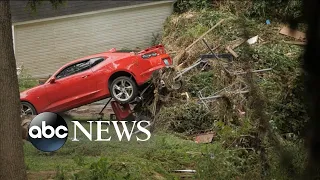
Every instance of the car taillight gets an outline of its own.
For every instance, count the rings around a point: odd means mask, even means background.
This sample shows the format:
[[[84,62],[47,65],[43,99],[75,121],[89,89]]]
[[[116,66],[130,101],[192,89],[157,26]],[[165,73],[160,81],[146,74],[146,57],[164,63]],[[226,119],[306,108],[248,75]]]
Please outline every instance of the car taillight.
[[[151,57],[156,57],[158,54],[155,52],[151,52],[153,53],[148,53],[141,56],[143,59],[147,59]]]
[[[170,66],[170,63],[168,58],[164,58],[163,61],[166,66]]]

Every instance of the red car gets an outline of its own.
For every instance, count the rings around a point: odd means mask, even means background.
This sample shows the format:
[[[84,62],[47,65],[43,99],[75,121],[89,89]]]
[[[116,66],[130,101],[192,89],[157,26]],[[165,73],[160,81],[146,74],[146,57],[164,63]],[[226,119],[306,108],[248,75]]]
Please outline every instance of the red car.
[[[62,112],[112,96],[116,101],[123,103],[128,103],[134,100],[137,96],[139,92],[139,87],[144,84],[150,79],[153,72],[161,68],[172,65],[172,61],[162,45],[151,47],[137,53],[131,52],[117,52],[114,48],[106,52],[90,56],[75,60],[63,66],[59,69],[43,84],[20,93],[21,107],[22,114],[30,114],[35,115],[44,112]]]

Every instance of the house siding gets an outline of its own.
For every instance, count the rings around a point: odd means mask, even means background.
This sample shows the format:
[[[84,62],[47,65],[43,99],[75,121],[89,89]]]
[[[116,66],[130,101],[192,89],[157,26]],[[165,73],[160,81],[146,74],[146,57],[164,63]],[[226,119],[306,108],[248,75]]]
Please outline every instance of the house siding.
[[[165,3],[153,5],[119,10],[87,15],[66,18],[20,25],[16,25],[14,33],[15,39],[15,53],[18,67],[22,65],[32,77],[45,77],[55,72],[60,67],[66,63],[78,58],[89,55],[109,50],[114,47],[118,49],[126,48],[133,49],[137,47],[144,48],[151,45],[152,33],[160,33],[162,30],[162,25],[165,20],[172,12],[172,3]]]
[[[66,1],[56,9],[53,8],[51,2],[47,1],[42,1],[37,7],[37,9],[34,13],[28,5],[28,1],[22,0],[15,0],[10,2],[12,17],[12,22],[14,23],[27,21],[40,19],[74,14],[79,13],[88,12],[106,9],[110,9],[119,7],[142,4],[151,2],[155,2],[151,0],[96,0],[92,1],[84,0],[78,0]]]

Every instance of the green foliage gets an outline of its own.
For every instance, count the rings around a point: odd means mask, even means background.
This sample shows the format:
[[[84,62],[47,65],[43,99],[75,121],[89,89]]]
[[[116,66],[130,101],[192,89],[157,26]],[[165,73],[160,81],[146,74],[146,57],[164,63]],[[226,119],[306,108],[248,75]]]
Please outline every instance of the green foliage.
[[[295,140],[297,141],[285,141],[283,148],[280,153],[276,150],[272,149],[269,150],[268,157],[270,163],[271,169],[270,177],[271,176],[275,179],[291,180],[292,179],[303,179],[302,176],[304,172],[304,168],[306,157],[307,159],[307,154],[303,141],[299,140]]]
[[[73,159],[78,166],[82,166],[86,165],[85,159],[84,156],[78,154],[74,156]]]
[[[207,8],[211,6],[212,2],[213,1],[207,0],[177,0],[174,6],[174,11],[180,13],[186,12],[192,10],[199,10]]]
[[[264,46],[254,48],[252,56],[256,56],[258,59],[262,59],[265,61],[257,61],[257,66],[261,68],[266,66],[274,67],[274,69],[267,79],[262,79],[260,82],[264,95],[268,101],[266,110],[273,122],[275,122],[276,127],[282,134],[287,133],[293,133],[300,136],[304,134],[304,129],[308,118],[304,102],[303,83],[302,74],[300,68],[300,55],[303,51],[299,47],[285,44],[271,44]]]
[[[47,3],[48,1],[40,0],[28,0],[27,7],[28,8],[32,10],[32,12],[36,13],[37,12],[37,8],[43,4],[41,3]],[[66,5],[64,4],[68,1],[64,0],[49,0],[49,2],[50,2],[53,8],[56,9],[60,7],[62,5]]]
[[[66,172],[65,168],[59,165],[56,167],[56,171],[55,180],[66,180],[67,179],[66,176]]]
[[[220,160],[228,163],[219,166],[220,170],[213,165],[218,164],[214,159],[206,158],[201,159],[202,165],[199,172],[199,179],[204,179],[208,177],[215,177],[223,179],[263,179],[267,178],[282,179],[292,179],[299,175],[303,170],[305,154],[302,143],[294,141],[303,135],[305,125],[308,120],[303,98],[303,84],[300,60],[304,49],[299,46],[286,44],[282,40],[294,40],[288,37],[279,35],[278,29],[282,27],[282,21],[301,16],[300,1],[262,1],[255,0],[242,2],[238,1],[227,1],[218,8],[211,10],[207,8],[200,9],[194,8],[179,15],[175,14],[166,22],[164,32],[164,41],[174,51],[186,47],[205,31],[222,18],[230,18],[205,37],[211,46],[222,45],[232,45],[234,41],[240,38],[246,39],[259,35],[258,43],[251,45],[244,43],[233,50],[240,56],[235,64],[252,69],[274,68],[272,71],[253,74],[253,83],[257,87],[259,98],[259,103],[251,103],[257,100],[250,96],[244,100],[245,115],[241,117],[232,115],[236,109],[226,108],[218,101],[209,112],[212,116],[208,121],[214,124],[202,131],[212,128],[217,134],[214,144],[223,143],[223,149],[239,151],[239,153],[223,154],[230,159]],[[186,89],[193,97],[197,96],[198,91],[204,89],[204,94],[208,95],[213,93],[225,86],[224,81],[219,78],[219,69],[214,71],[194,73],[187,77]],[[181,119],[195,123],[193,118],[189,118],[189,112],[184,109],[185,104],[181,105],[172,105],[161,117],[166,120],[168,130],[174,119],[188,131],[178,131],[183,133],[188,132],[190,125],[186,122],[181,123]],[[208,53],[202,49],[204,45],[198,42],[188,53],[185,63],[190,64],[196,61],[200,53]],[[264,134],[271,124],[272,132],[288,139],[280,140],[280,145],[274,142],[275,140]],[[271,19],[271,24],[266,26],[265,19]],[[265,164],[272,167],[265,171]],[[224,48],[215,51],[222,53]],[[190,114],[199,112],[191,111]],[[292,138],[287,138],[288,133]],[[178,112],[182,110],[185,114]],[[241,69],[236,67],[236,71]],[[263,117],[263,123],[260,122]]]
[[[196,103],[188,103],[184,104],[175,104],[174,106],[166,107],[162,108],[157,119],[157,129],[167,130],[179,133],[192,134],[210,130],[213,128],[214,118],[213,114],[204,107]]]
[[[247,13],[249,16],[263,18],[275,18],[284,20],[288,20],[298,18],[302,16],[302,0],[279,0],[275,1],[263,0],[252,0],[252,4]]]
[[[123,163],[118,163],[110,164],[106,158],[101,158],[98,162],[91,164],[90,169],[90,175],[91,179],[131,179],[132,176],[131,175],[129,172],[128,167]]]
[[[18,76],[19,88],[20,92],[24,91],[25,90],[29,89],[36,86],[37,84],[38,86],[38,84],[37,80],[33,79],[28,73],[27,70],[22,67],[20,71]]]
[[[159,33],[152,33],[151,44],[150,45],[152,46],[159,45],[161,40],[161,37]]]
[[[134,137],[131,142],[120,142],[111,140],[111,142],[101,142],[89,141],[84,134],[78,133],[78,139],[82,140],[78,142],[67,141],[63,148],[54,153],[43,153],[34,148],[31,143],[24,143],[25,160],[29,171],[34,172],[43,171],[41,172],[56,170],[55,179],[81,179],[85,180],[92,179],[174,179],[175,177],[170,171],[176,168],[187,168],[194,162],[194,158],[185,152],[190,151],[201,151],[202,146],[200,146],[191,141],[186,141],[169,134],[158,134],[152,133],[151,139],[147,142],[136,142]],[[110,127],[109,135],[115,138],[116,134]],[[73,134],[73,128],[70,128],[68,133]],[[84,127],[88,130],[88,124],[83,123]],[[95,124],[92,129],[95,137]]]
[[[241,1],[235,2],[224,1],[216,2],[221,6],[229,11],[235,14],[240,14],[244,12],[247,16],[253,17],[255,18],[274,19],[274,18],[287,21],[287,20],[298,19],[302,17],[302,0],[278,0],[274,1],[266,0],[249,0],[247,1]],[[210,9],[215,1],[205,0],[178,0],[175,4],[174,11],[178,13],[182,13],[190,11],[206,10]]]
[[[200,90],[202,90],[204,96],[205,95],[211,95],[209,94],[215,91],[213,90],[217,88],[214,85],[214,72],[212,71],[208,71],[210,72],[202,72],[191,77],[187,84],[186,84],[188,92],[192,93],[190,94],[197,97]]]
[[[185,35],[190,37],[193,38],[199,37],[201,35],[207,31],[208,29],[207,27],[202,25],[202,23],[201,25],[200,23],[196,25],[191,28],[187,29],[187,32],[186,30]]]
[[[218,180],[233,179],[259,179],[260,168],[259,163],[259,155],[246,150],[225,150],[221,145],[219,148],[214,150],[208,148],[206,154],[208,155],[203,156],[198,159],[197,167],[198,171],[197,176],[198,179],[209,180],[213,177]]]

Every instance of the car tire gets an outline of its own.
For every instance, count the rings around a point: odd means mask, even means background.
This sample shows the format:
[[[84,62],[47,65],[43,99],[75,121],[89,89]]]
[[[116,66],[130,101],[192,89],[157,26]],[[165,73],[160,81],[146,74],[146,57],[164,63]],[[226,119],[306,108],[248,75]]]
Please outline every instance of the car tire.
[[[125,76],[121,76],[117,78],[111,83],[110,89],[110,93],[113,98],[117,101],[123,104],[128,103],[134,100],[136,97],[138,93],[138,88],[135,82],[132,78]]]
[[[37,111],[36,110],[32,104],[27,102],[21,102],[21,114],[24,115],[37,115]]]

